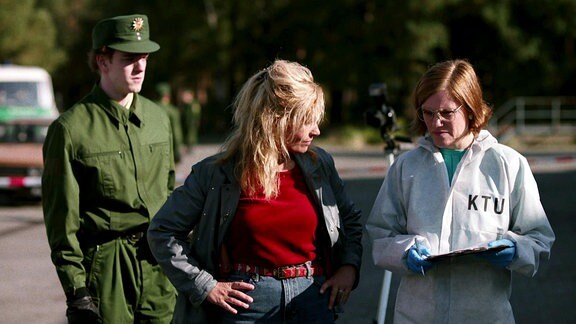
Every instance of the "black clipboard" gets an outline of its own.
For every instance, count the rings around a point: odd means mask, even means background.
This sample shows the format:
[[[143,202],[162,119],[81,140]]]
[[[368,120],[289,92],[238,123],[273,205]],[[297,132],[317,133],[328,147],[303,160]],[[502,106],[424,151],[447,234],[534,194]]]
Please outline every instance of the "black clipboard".
[[[508,245],[502,244],[503,245],[498,245],[490,247],[488,245],[484,245],[478,246],[462,249],[452,251],[447,253],[427,256],[425,260],[435,261],[453,257],[456,257],[466,255],[482,253],[488,251],[492,251],[497,252],[509,247]]]

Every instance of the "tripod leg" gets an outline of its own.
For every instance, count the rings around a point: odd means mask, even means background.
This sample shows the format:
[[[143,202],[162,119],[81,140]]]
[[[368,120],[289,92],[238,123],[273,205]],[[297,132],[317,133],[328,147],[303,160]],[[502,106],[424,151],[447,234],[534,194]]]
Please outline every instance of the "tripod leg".
[[[380,296],[378,308],[376,324],[383,324],[385,320],[390,290],[391,280],[392,275],[390,271],[385,270],[384,275]],[[394,161],[394,149],[387,148],[385,151],[385,155],[388,169],[393,163]]]
[[[383,283],[380,296],[378,308],[377,319],[376,324],[384,324],[386,316],[386,312],[388,303],[392,273],[386,269],[384,273]]]

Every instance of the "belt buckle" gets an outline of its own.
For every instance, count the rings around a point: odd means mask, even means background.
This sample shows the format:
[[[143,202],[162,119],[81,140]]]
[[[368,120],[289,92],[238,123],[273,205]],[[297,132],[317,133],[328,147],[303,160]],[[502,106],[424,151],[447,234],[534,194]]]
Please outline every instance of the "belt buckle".
[[[279,279],[286,279],[294,277],[287,274],[287,271],[294,267],[290,266],[285,266],[283,267],[279,267],[274,270],[275,273],[276,271],[275,276]]]
[[[274,274],[272,275],[278,279],[285,279],[285,275],[283,269],[285,268],[283,267],[276,267],[278,268],[274,268],[272,273]]]
[[[127,235],[126,238],[129,241],[133,243],[137,243],[139,240],[143,238],[144,234],[143,232],[135,232],[137,233],[132,233]]]
[[[287,266],[275,268],[273,272],[274,276],[278,279],[288,279],[297,277],[302,276],[298,274],[301,269],[306,269],[306,277],[312,276],[313,272],[313,269],[300,265],[297,265],[293,266]]]

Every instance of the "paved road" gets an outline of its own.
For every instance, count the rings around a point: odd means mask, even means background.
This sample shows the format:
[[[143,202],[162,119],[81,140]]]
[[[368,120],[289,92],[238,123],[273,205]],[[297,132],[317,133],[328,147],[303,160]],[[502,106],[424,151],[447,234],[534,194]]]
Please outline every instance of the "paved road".
[[[576,323],[576,308],[573,304],[576,299],[576,263],[573,250],[576,246],[573,240],[576,235],[576,222],[573,217],[576,176],[576,167],[568,153],[530,157],[535,170],[541,193],[541,198],[557,236],[551,261],[537,278],[514,277],[513,293],[511,298],[518,323]],[[64,297],[50,260],[40,207],[37,203],[17,206],[0,206],[0,323],[35,323],[60,324],[65,323],[65,310]],[[350,151],[333,147],[328,150],[334,154],[336,163],[347,183],[347,187],[352,197],[363,211],[366,218],[385,173],[385,159],[380,148],[358,151]],[[375,319],[383,274],[383,270],[373,266],[370,257],[370,242],[365,238],[365,253],[360,285],[353,295],[339,323],[369,324]],[[183,181],[191,162],[216,151],[216,146],[206,145],[199,147],[178,166],[178,178]],[[398,278],[392,276],[392,292],[396,290]],[[393,305],[395,295],[391,293],[389,307]]]

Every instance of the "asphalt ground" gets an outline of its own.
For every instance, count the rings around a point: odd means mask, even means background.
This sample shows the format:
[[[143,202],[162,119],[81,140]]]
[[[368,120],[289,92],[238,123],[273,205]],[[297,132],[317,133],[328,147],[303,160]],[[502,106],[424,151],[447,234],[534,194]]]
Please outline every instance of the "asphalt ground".
[[[551,148],[526,150],[518,150],[526,157],[539,184],[541,194],[541,198],[557,236],[557,240],[553,249],[551,262],[545,262],[536,278],[529,278],[519,275],[513,276],[513,291],[511,299],[517,323],[576,323],[576,308],[570,305],[576,300],[576,272],[566,270],[566,265],[575,263],[565,258],[573,258],[573,250],[576,246],[572,240],[576,233],[575,223],[570,216],[570,202],[576,192],[569,179],[576,180],[576,148],[564,146],[558,149]],[[340,146],[321,146],[333,155],[339,174],[345,181],[350,196],[362,210],[364,224],[387,170],[388,164],[395,158],[383,150],[383,146],[371,146],[352,149]],[[396,290],[400,279],[392,274],[388,301],[385,308],[380,309],[384,270],[375,266],[371,258],[371,243],[365,234],[363,240],[364,247],[363,267],[359,286],[350,297],[345,313],[340,316],[339,323],[362,324],[375,323],[379,317],[385,316],[385,323],[391,323]],[[219,150],[219,144],[197,146],[190,154],[185,156],[178,167],[178,178],[183,181],[193,163]],[[411,149],[410,145],[401,145],[399,155],[404,150]]]
[[[534,278],[529,278],[519,275],[514,276],[511,300],[517,323],[576,323],[576,308],[570,305],[576,300],[576,272],[566,270],[566,265],[574,263],[565,259],[573,257],[573,250],[576,246],[571,239],[576,235],[575,221],[570,218],[570,201],[576,192],[569,179],[576,179],[576,147],[564,146],[559,148],[549,147],[534,149],[518,149],[527,159],[538,181],[543,203],[557,236],[551,261],[543,265],[539,274]],[[322,147],[333,155],[339,174],[345,181],[350,196],[363,211],[363,222],[365,222],[390,162],[394,160],[394,156],[387,153],[382,146],[371,146],[356,148],[330,145]],[[375,323],[379,317],[385,316],[385,323],[391,323],[396,290],[400,280],[392,274],[388,301],[385,308],[380,309],[384,270],[373,265],[371,257],[371,243],[365,234],[363,240],[364,248],[363,265],[360,284],[350,297],[345,313],[340,316],[339,323],[362,324]],[[188,173],[192,164],[211,154],[218,152],[219,144],[198,145],[190,154],[184,156],[178,167],[178,180],[183,181]],[[399,154],[412,148],[410,144],[400,144]]]
[[[356,148],[352,148],[334,145],[321,146],[332,154],[335,160],[335,163],[340,175],[343,179],[364,178],[383,178],[385,176],[389,162],[395,158],[387,153],[382,146],[373,145]],[[533,172],[554,172],[562,170],[569,170],[576,167],[576,146],[570,146],[557,149],[537,150],[521,150],[520,152],[527,158]],[[183,154],[181,160],[177,166],[177,182],[181,184],[190,171],[190,167],[195,163],[208,156],[217,153],[220,149],[220,144],[202,144],[194,147],[190,152]],[[400,144],[398,154],[412,147],[408,144]]]
[[[574,253],[576,232],[576,222],[573,217],[576,175],[576,150],[569,149],[556,152],[523,152],[528,158],[540,187],[541,198],[557,236],[550,261],[536,278],[527,278],[514,275],[512,301],[517,323],[576,323],[576,278]],[[65,323],[65,300],[52,264],[39,204],[0,206],[0,323]],[[359,149],[352,149],[334,146],[324,146],[334,157],[337,168],[345,181],[349,194],[363,212],[363,222],[366,219],[385,174],[388,160],[381,147],[371,147]],[[370,257],[371,243],[365,235],[363,266],[359,286],[352,294],[339,323],[368,324],[376,320],[384,270],[374,266]],[[194,148],[191,153],[185,155],[177,167],[177,179],[181,183],[189,172],[191,165],[201,159],[218,151],[220,144],[203,144]],[[390,323],[395,292],[399,278],[393,275],[387,311],[387,323]]]

